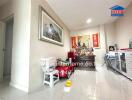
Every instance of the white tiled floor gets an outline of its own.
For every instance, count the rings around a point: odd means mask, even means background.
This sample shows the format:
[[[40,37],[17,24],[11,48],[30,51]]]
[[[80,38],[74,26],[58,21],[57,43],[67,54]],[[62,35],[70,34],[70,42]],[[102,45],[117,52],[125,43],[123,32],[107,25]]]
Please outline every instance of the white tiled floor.
[[[97,71],[75,71],[75,73],[71,76],[72,84],[71,91],[68,93],[64,92],[64,89],[65,81],[62,81],[57,84],[52,88],[47,87],[47,86],[40,89],[30,94],[27,94],[18,90],[8,86],[8,83],[2,83],[0,86],[0,100],[1,100],[2,97],[2,100],[132,100],[132,81],[129,80],[124,77],[113,72],[109,70],[108,70],[104,67],[102,67],[98,65],[97,70]]]

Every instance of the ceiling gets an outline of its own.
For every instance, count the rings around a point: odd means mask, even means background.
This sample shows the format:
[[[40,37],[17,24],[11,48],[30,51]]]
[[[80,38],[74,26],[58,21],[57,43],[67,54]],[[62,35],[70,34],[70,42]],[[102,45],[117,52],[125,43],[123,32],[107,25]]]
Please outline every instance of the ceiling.
[[[0,0],[0,6],[1,6],[10,0]]]
[[[75,31],[86,28],[96,26],[102,24],[111,22],[117,19],[118,18],[112,17],[110,16],[111,12],[109,8],[113,7],[111,6],[120,5],[126,7],[130,4],[132,0],[46,0],[51,7],[56,13],[65,24],[70,30],[71,31]],[[88,24],[87,25],[86,21],[88,18],[92,18],[92,23]]]

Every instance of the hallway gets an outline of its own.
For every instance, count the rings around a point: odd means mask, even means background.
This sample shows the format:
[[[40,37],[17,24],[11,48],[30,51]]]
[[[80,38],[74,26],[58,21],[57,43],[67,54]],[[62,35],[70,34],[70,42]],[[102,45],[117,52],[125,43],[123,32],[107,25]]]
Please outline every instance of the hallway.
[[[68,93],[64,92],[64,87],[65,81],[62,81],[57,84],[52,88],[50,88],[47,86],[41,88],[30,94],[27,94],[11,87],[8,87],[8,82],[5,82],[0,85],[0,100],[131,100],[132,96],[131,94],[132,92],[132,82],[124,77],[116,73],[106,69],[105,67],[101,67],[101,65],[98,65],[97,70],[98,71],[84,71],[76,70],[74,74],[71,76],[70,80],[72,80],[72,84],[71,91]]]

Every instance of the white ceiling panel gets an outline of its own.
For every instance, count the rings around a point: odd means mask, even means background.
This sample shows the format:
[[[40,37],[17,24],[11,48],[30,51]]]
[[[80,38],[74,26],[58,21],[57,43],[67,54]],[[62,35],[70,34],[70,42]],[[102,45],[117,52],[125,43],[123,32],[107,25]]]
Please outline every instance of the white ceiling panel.
[[[109,8],[113,7],[111,6],[120,5],[126,7],[130,4],[132,0],[46,0],[51,7],[56,13],[65,24],[71,31],[73,31],[89,27],[97,26],[97,25],[106,23],[114,21],[117,18],[115,17],[111,17],[111,12]],[[88,18],[92,18],[92,23],[88,24],[87,25],[86,21]]]

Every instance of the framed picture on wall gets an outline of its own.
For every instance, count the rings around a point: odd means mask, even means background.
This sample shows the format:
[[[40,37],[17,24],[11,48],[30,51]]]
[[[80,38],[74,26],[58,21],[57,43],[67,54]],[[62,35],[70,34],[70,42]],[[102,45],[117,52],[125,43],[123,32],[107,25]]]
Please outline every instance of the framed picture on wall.
[[[83,35],[81,36],[72,36],[71,38],[71,42],[72,48],[84,47],[88,47],[87,48],[91,47],[90,44],[91,43],[90,40],[90,35]]]
[[[39,9],[40,9],[39,24],[39,38],[40,40],[48,42],[62,46],[63,46],[63,28],[49,15],[44,8],[40,6]]]
[[[92,34],[92,40],[93,48],[100,48],[100,40],[99,33],[94,33],[96,34]]]

